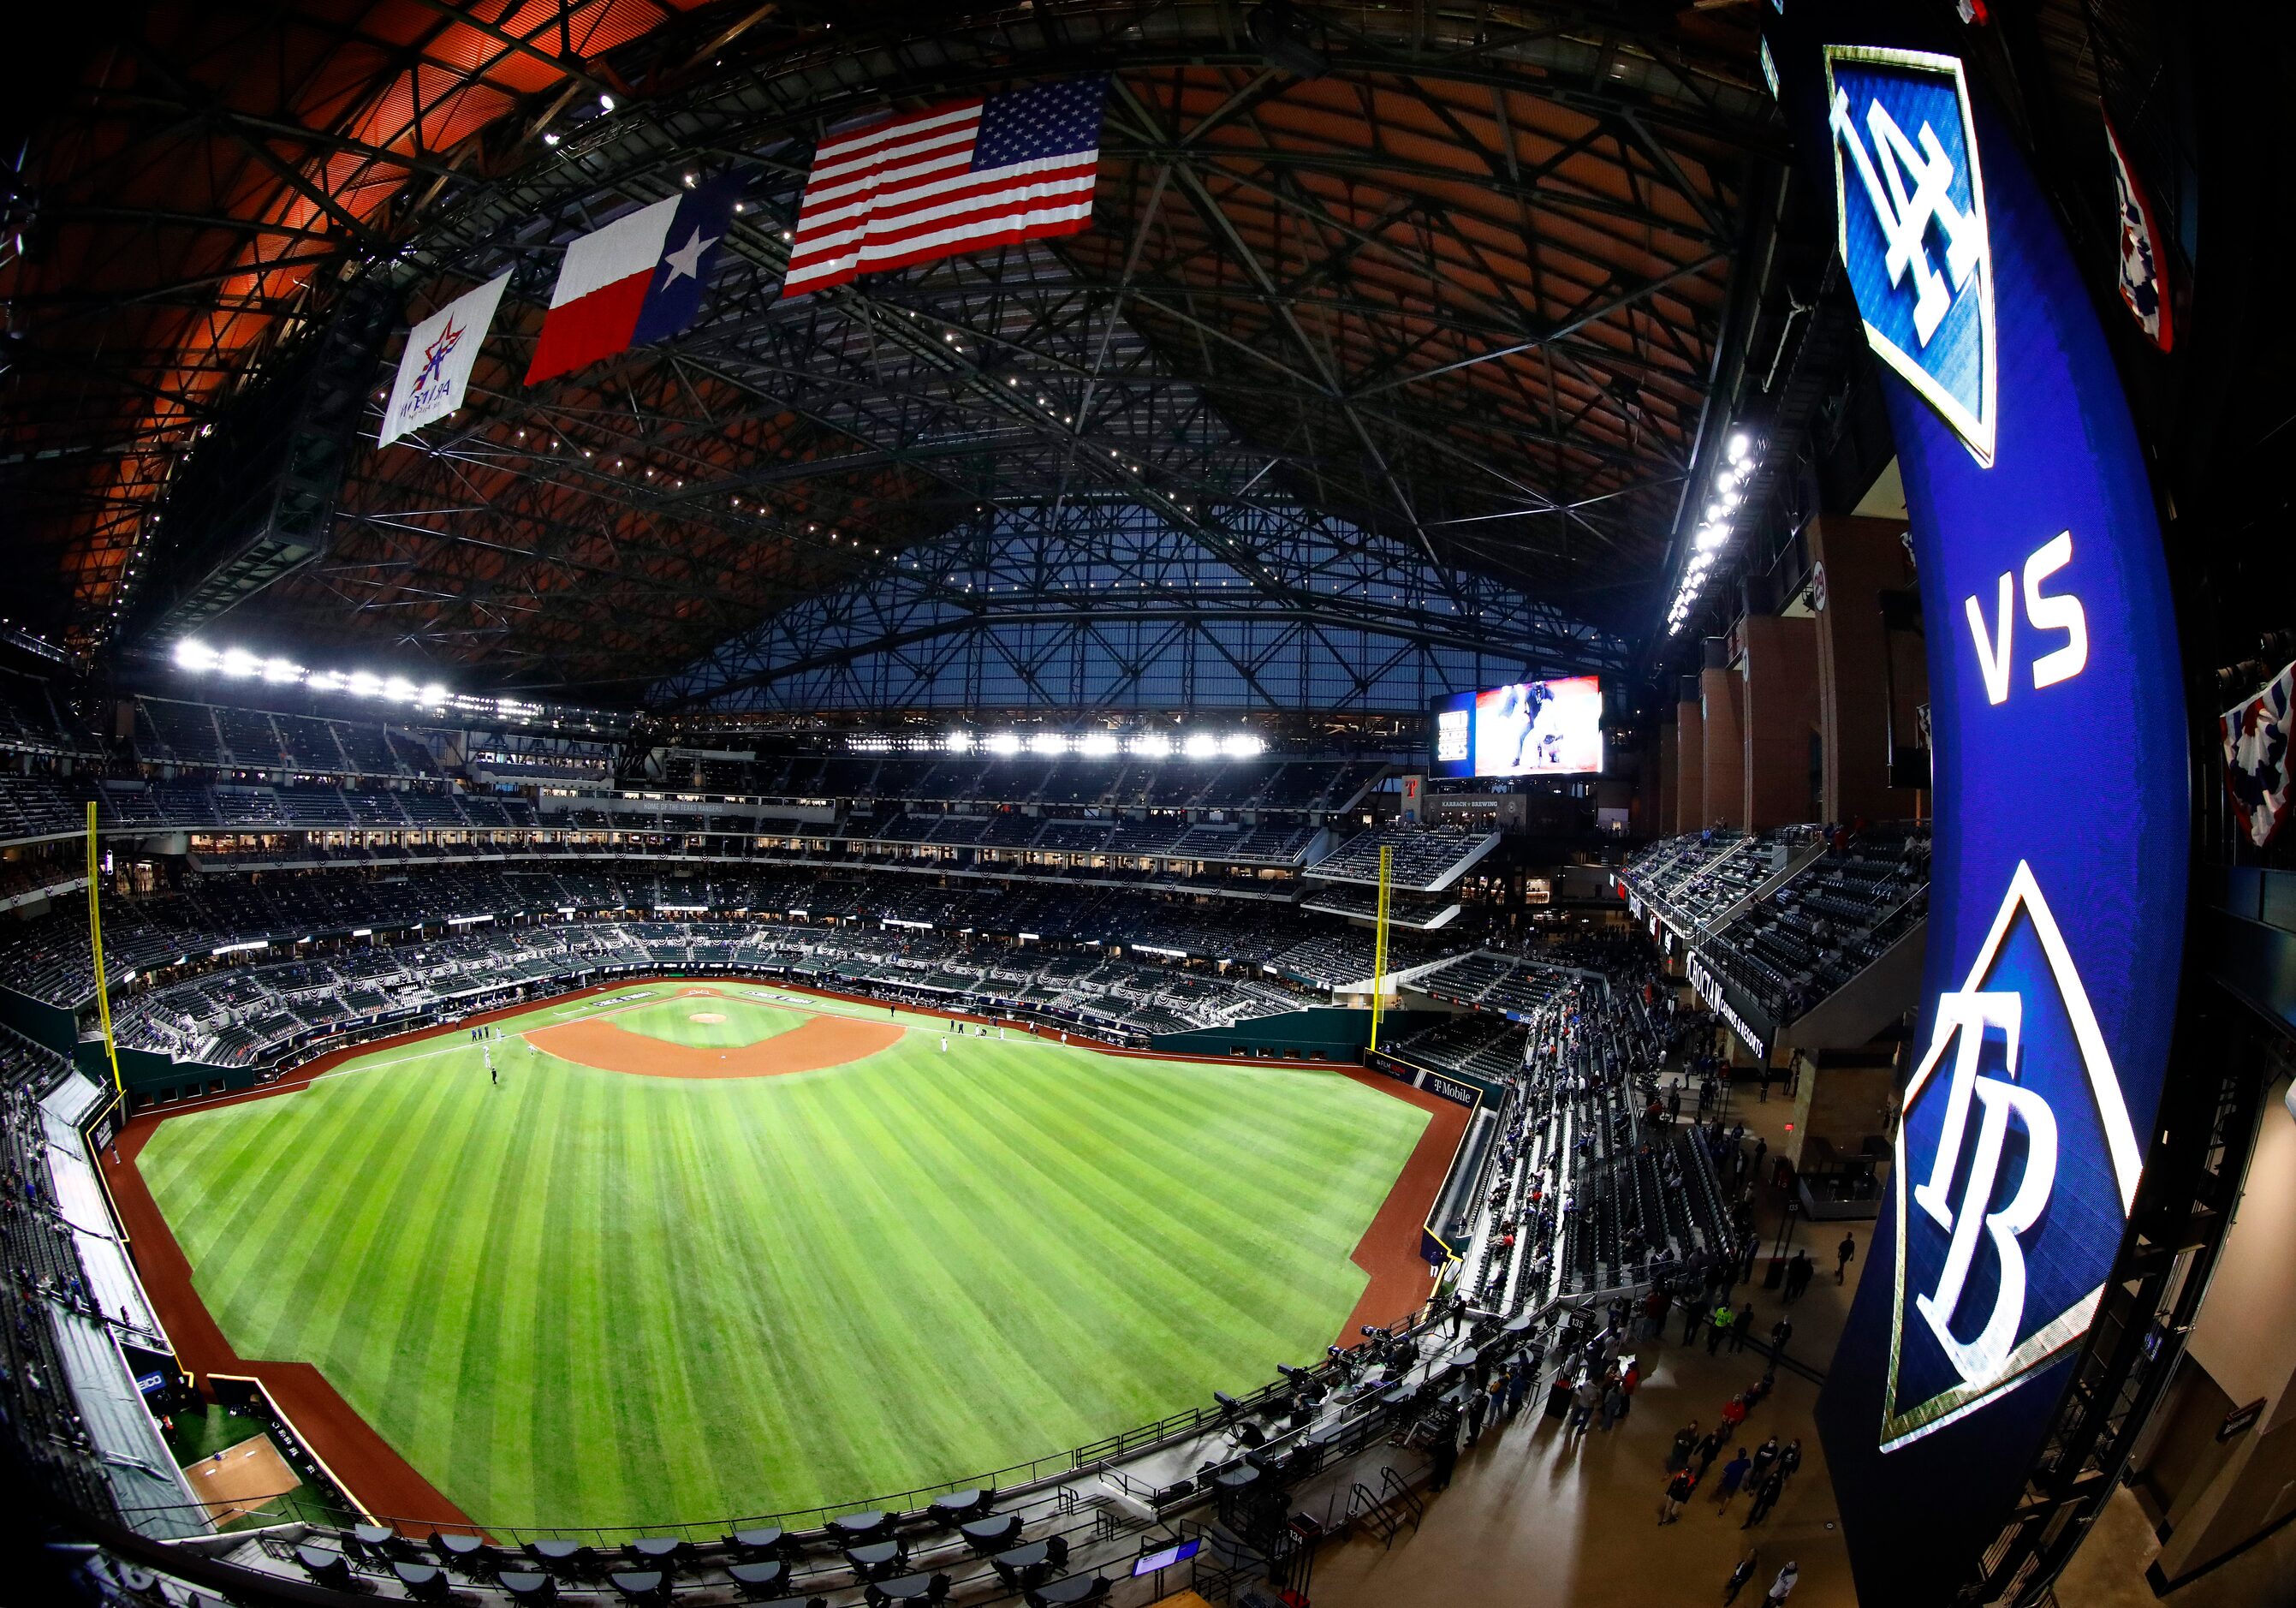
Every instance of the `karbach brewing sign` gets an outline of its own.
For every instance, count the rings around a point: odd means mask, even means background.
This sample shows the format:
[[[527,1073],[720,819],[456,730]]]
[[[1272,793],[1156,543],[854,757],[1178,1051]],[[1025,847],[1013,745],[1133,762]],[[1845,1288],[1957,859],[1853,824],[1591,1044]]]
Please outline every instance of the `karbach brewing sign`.
[[[2139,1185],[2168,1059],[2184,926],[2190,820],[2178,650],[2153,502],[2124,398],[2092,305],[2026,160],[1966,70],[1950,8],[1816,2],[1763,14],[1799,153],[1835,200],[1836,245],[1885,383],[1927,623],[1936,810],[1923,983],[1889,1187],[1849,1325],[1821,1396],[1819,1419],[1863,1604],[1934,1605],[1972,1579],[2018,1499],[2095,1318]]]

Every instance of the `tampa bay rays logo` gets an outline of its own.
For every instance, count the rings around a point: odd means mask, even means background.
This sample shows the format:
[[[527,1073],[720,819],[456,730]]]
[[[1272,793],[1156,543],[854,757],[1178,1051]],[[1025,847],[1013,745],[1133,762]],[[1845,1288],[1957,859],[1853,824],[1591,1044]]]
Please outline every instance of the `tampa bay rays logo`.
[[[1927,1049],[1906,1088],[1895,1157],[1895,1304],[1879,1445],[1885,1453],[1913,1442],[2013,1390],[2079,1339],[2094,1318],[2134,1194],[2142,1161],[2111,1058],[2072,956],[2030,864],[2020,862],[1990,931],[1960,988],[1936,999]]]
[[[1951,56],[1833,45],[1825,49],[1829,119],[1834,150],[1839,247],[1872,349],[1938,411],[1981,464],[1990,466],[1995,449],[1996,371],[1993,281],[1982,176],[1962,63]]]
[[[419,393],[442,377],[443,365],[459,343],[465,331],[453,324],[450,320],[437,338],[424,347],[422,366],[409,389],[411,392]]]

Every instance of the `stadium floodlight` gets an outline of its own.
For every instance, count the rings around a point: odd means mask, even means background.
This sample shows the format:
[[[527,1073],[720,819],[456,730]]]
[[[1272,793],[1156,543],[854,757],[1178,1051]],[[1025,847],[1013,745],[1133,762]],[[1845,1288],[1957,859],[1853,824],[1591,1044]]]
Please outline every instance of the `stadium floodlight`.
[[[301,669],[283,658],[275,657],[264,660],[261,669],[261,677],[266,683],[278,684],[291,683],[300,679],[302,676]]]
[[[382,690],[382,684],[380,678],[371,673],[355,670],[345,678],[345,688],[355,696],[372,697],[379,695]]]
[[[329,692],[342,690],[346,678],[338,672],[331,671],[314,672],[308,678],[308,684],[314,691]]]
[[[1255,757],[1264,751],[1266,745],[1264,740],[1256,734],[1242,733],[1230,734],[1222,740],[1221,751],[1227,758],[1246,759]]]
[[[1168,737],[1160,734],[1149,733],[1133,736],[1127,745],[1129,752],[1136,757],[1158,759],[1168,758],[1172,751],[1172,742]]]
[[[218,663],[218,656],[213,649],[193,639],[186,638],[177,643],[173,652],[173,660],[176,667],[186,671],[204,672],[215,669]]]
[[[1018,734],[1011,732],[1001,732],[993,734],[987,740],[986,746],[990,752],[1000,757],[1008,757],[1018,754],[1021,749],[1021,740]]]
[[[1737,482],[1735,475],[1727,468],[1718,473],[1716,480],[1716,488],[1718,492],[1727,493],[1734,491]]]
[[[1076,746],[1078,753],[1091,758],[1106,758],[1115,755],[1119,751],[1119,743],[1112,734],[1103,731],[1086,734],[1078,740]]]
[[[1063,734],[1040,732],[1031,735],[1027,745],[1032,753],[1044,757],[1058,757],[1066,753],[1070,745],[1070,739]]]
[[[422,686],[420,696],[423,703],[435,706],[443,705],[448,697],[447,690],[440,684],[433,682]]]
[[[943,746],[947,751],[954,753],[966,753],[972,751],[975,745],[973,734],[967,731],[957,730],[947,733],[943,739]]]
[[[1746,432],[1742,431],[1733,433],[1728,444],[1727,455],[1729,460],[1734,464],[1749,456],[1752,445],[1751,437]]]
[[[1720,547],[1727,542],[1730,532],[1724,527],[1709,527],[1700,531],[1696,537],[1696,548],[1702,554]]]
[[[1203,759],[1216,757],[1219,750],[1219,741],[1209,733],[1196,733],[1187,735],[1182,745],[1182,752],[1190,759]]]
[[[234,647],[225,650],[221,656],[217,667],[226,677],[245,677],[258,675],[262,663],[256,656],[243,649]]]
[[[393,677],[385,680],[382,685],[382,695],[396,701],[411,702],[416,700],[419,695],[418,690],[413,683],[404,677]]]

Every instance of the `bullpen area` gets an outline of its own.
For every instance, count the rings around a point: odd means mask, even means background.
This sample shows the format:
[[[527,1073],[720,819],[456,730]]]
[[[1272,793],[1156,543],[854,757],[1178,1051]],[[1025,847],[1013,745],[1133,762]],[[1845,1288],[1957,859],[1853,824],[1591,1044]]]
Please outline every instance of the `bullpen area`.
[[[1030,1035],[727,981],[647,983],[541,1006],[492,1024],[379,1050],[280,1095],[166,1117],[123,1147],[187,1262],[197,1299],[240,1358],[308,1365],[461,1515],[488,1527],[659,1526],[857,1501],[1017,1464],[1261,1382],[1276,1363],[1314,1361],[1352,1319],[1378,1253],[1372,1227],[1430,1128],[1429,1112],[1358,1078],[1320,1069],[1127,1058]],[[1386,1214],[1415,1230],[1423,1199]]]

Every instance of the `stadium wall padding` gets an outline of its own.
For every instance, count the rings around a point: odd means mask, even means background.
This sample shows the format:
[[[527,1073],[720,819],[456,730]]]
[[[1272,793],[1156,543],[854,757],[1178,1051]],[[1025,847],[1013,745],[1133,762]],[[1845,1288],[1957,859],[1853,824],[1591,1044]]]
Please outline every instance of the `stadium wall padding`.
[[[116,1050],[121,1083],[131,1095],[149,1095],[158,1090],[214,1092],[217,1084],[226,1093],[252,1087],[259,1081],[258,1069],[242,1066],[224,1066],[177,1060],[164,1053],[120,1046]],[[72,1054],[78,1067],[108,1090],[112,1080],[100,1038],[79,1042]]]
[[[78,1040],[78,1022],[73,1013],[31,997],[12,989],[0,986],[0,1022],[45,1047],[69,1057],[75,1055]]]
[[[1298,1011],[1250,1019],[1226,1027],[1189,1030],[1150,1036],[1150,1047],[1157,1052],[1226,1056],[1240,1050],[1256,1057],[1265,1052],[1271,1055],[1311,1058],[1319,1053],[1331,1061],[1356,1062],[1369,1042],[1371,1014],[1367,1009],[1337,1006],[1315,1006]],[[1442,1013],[1397,1011],[1383,1013],[1383,1033],[1397,1035],[1425,1025]]]

